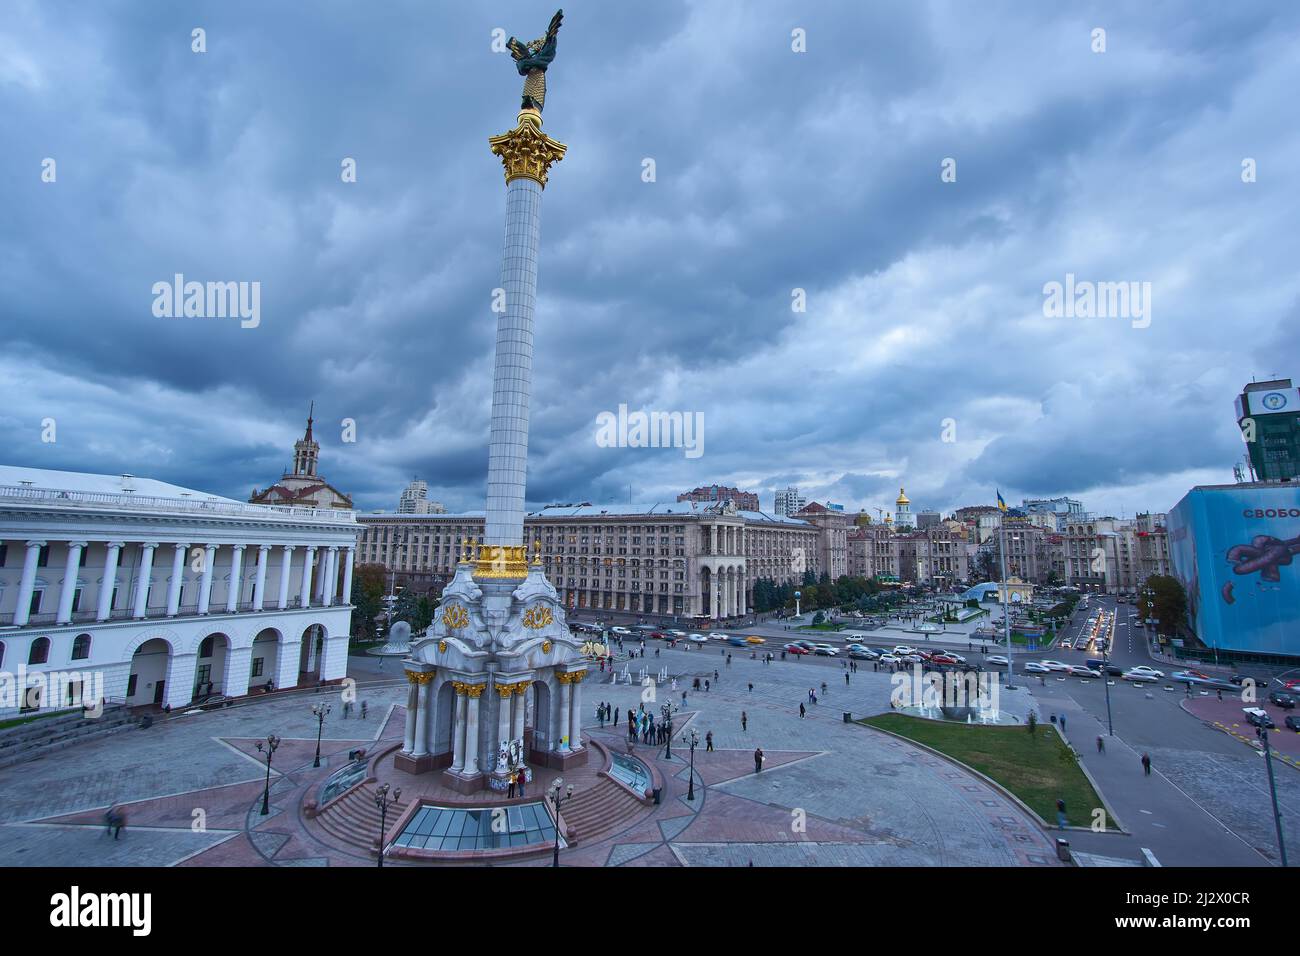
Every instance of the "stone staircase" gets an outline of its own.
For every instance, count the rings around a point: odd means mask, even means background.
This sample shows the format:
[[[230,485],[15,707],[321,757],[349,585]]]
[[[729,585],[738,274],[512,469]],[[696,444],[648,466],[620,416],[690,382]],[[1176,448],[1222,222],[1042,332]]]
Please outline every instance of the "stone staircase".
[[[37,759],[67,747],[134,729],[138,726],[137,720],[125,705],[108,705],[100,718],[84,718],[79,710],[60,716],[43,718],[0,731],[0,769],[23,762]]]
[[[315,818],[322,830],[341,841],[372,855],[376,850],[381,828],[381,813],[374,800],[375,791],[370,785],[364,784],[352,789]],[[406,809],[411,801],[403,801],[387,810],[387,821],[390,827]]]
[[[645,804],[628,790],[606,777],[599,777],[589,786],[583,787],[562,808],[564,823],[571,832],[576,842],[589,843],[617,825],[626,825],[645,811]]]

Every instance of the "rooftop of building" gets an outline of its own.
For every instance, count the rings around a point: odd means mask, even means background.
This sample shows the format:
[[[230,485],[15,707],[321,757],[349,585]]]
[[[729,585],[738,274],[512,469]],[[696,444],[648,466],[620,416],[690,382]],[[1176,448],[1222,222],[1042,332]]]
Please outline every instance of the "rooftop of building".
[[[191,497],[202,500],[235,504],[234,500],[150,478],[131,475],[105,475],[5,465],[0,465],[0,488],[14,487],[99,494],[133,494],[145,497],[178,498]]]
[[[552,505],[527,512],[526,518],[576,518],[691,517],[704,517],[726,513],[716,508],[708,507],[690,507],[690,502],[667,502],[615,504],[592,504],[587,502],[574,504]],[[481,510],[438,514],[402,514],[394,512],[374,512],[357,516],[362,520],[396,520],[400,521],[437,519],[450,521],[485,518],[485,512]],[[810,523],[797,518],[772,515],[765,512],[738,510],[733,515],[750,522],[792,525],[806,527]]]

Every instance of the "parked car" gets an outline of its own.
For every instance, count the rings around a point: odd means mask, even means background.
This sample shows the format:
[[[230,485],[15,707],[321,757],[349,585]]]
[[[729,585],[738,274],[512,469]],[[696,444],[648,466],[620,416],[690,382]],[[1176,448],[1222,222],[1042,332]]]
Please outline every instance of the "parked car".
[[[1248,722],[1253,726],[1266,729],[1276,729],[1276,725],[1266,711],[1261,708],[1255,707],[1242,708]]]
[[[806,655],[810,653],[807,649],[796,643],[787,643],[783,649],[788,653],[796,655]]]

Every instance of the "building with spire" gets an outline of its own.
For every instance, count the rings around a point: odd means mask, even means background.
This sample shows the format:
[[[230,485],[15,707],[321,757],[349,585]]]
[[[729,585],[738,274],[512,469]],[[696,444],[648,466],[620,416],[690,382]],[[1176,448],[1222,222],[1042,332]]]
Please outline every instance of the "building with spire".
[[[896,510],[894,516],[893,526],[897,530],[916,527],[916,521],[910,510],[910,501],[905,494],[904,489],[900,485],[900,493],[896,500]]]
[[[264,490],[254,489],[249,499],[250,504],[289,505],[300,507],[312,507],[324,510],[334,509],[353,510],[352,499],[321,478],[318,472],[320,447],[313,435],[314,401],[310,408],[304,436],[295,443],[292,464],[279,481]]]

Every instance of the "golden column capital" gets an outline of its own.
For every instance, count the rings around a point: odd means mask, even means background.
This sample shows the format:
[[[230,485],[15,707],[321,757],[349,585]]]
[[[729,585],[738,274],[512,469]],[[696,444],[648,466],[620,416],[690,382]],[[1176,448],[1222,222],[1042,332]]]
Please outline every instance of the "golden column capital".
[[[423,686],[429,683],[435,675],[436,671],[421,672],[406,670],[405,673],[409,683]]]
[[[512,131],[489,138],[489,145],[492,153],[502,158],[506,183],[518,178],[527,178],[536,181],[542,188],[546,186],[550,165],[563,159],[568,146],[551,138],[541,131],[541,114],[533,108],[520,110],[517,120],[518,125]]]
[[[494,686],[500,697],[504,699],[510,697],[514,691],[514,685],[506,684],[496,684]]]

